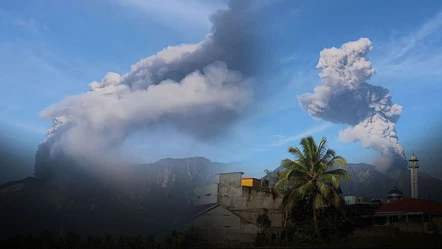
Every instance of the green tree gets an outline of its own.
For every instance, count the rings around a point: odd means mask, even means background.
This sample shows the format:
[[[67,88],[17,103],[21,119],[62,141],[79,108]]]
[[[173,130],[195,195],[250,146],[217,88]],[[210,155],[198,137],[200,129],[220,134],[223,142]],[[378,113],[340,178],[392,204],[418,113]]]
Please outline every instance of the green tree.
[[[327,148],[327,140],[323,137],[318,145],[311,136],[302,139],[300,143],[302,150],[297,147],[291,147],[287,150],[295,157],[295,160],[289,159],[284,159],[281,164],[285,170],[280,174],[279,179],[275,186],[277,188],[284,189],[286,192],[283,199],[282,208],[284,213],[292,210],[300,200],[304,200],[312,207],[315,232],[318,238],[320,238],[317,218],[319,210],[323,208],[332,206],[340,210],[344,203],[344,201],[341,196],[342,191],[340,187],[340,180],[349,180],[349,175],[344,168],[348,165],[343,157],[336,155],[335,151]]]
[[[261,229],[261,233],[265,231],[264,230],[270,227],[271,225],[271,221],[266,213],[262,214],[259,214],[257,217],[256,222],[259,226]]]

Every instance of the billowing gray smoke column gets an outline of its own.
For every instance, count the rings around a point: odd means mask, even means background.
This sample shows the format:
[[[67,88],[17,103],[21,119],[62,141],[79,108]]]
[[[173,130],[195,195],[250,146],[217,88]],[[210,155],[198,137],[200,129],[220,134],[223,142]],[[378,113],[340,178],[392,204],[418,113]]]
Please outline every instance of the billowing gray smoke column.
[[[66,161],[83,160],[89,163],[97,159],[102,160],[109,150],[121,144],[131,133],[157,125],[168,125],[199,140],[210,140],[225,132],[233,122],[241,116],[253,98],[252,84],[256,84],[253,78],[258,66],[259,57],[259,30],[252,15],[253,9],[253,1],[231,1],[227,9],[218,11],[211,16],[213,26],[212,31],[202,42],[195,44],[186,44],[168,47],[154,55],[140,61],[132,66],[130,71],[123,75],[110,72],[99,82],[90,82],[90,92],[70,97],[42,111],[41,116],[46,119],[54,119],[53,126],[48,130],[47,139],[40,144],[37,152],[35,170],[36,176],[43,178],[51,176],[51,167],[64,167]],[[106,164],[110,161],[102,161],[98,164]]]
[[[324,120],[336,123],[351,125],[340,132],[339,137],[342,141],[349,142],[360,141],[364,147],[372,148],[381,154],[373,163],[381,170],[386,170],[393,165],[400,168],[406,168],[406,162],[404,162],[404,152],[399,142],[395,126],[402,112],[402,107],[392,102],[390,92],[385,88],[366,83],[376,71],[372,68],[367,56],[372,49],[372,42],[366,38],[360,38],[359,40],[343,44],[340,48],[323,49],[320,53],[320,57],[317,67],[323,69],[319,75],[322,80],[322,84],[316,87],[313,94],[304,94],[298,97],[301,106],[316,120]]]

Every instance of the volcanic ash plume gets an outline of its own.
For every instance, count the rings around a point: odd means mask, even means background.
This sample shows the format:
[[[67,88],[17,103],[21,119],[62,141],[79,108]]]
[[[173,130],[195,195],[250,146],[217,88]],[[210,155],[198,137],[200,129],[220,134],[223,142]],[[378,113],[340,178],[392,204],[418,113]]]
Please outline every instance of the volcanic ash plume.
[[[54,120],[52,128],[48,131],[46,140],[40,144],[36,157],[36,175],[43,178],[50,176],[52,167],[58,168],[66,164],[61,162],[69,156],[69,162],[83,160],[89,163],[110,153],[111,149],[119,146],[131,133],[157,125],[168,125],[183,133],[200,140],[209,140],[221,134],[240,116],[252,99],[252,93],[249,87],[253,74],[256,70],[256,49],[257,33],[246,1],[232,1],[227,9],[218,11],[210,17],[213,24],[212,31],[202,42],[195,44],[186,44],[170,47],[133,65],[128,73],[122,75],[110,72],[99,82],[90,83],[90,92],[70,97],[42,111],[41,117]],[[110,163],[104,161],[99,164]]]
[[[304,94],[298,97],[301,106],[316,120],[325,120],[335,123],[347,124],[351,126],[340,132],[339,137],[342,141],[349,142],[360,141],[364,147],[372,148],[380,153],[380,158],[375,159],[374,164],[381,170],[386,170],[391,166],[404,167],[403,162],[405,157],[403,149],[399,143],[395,125],[401,115],[402,107],[392,102],[390,92],[384,88],[366,83],[376,71],[368,60],[367,53],[372,50],[372,42],[366,38],[360,38],[359,40],[343,44],[341,48],[335,48],[325,49],[320,52],[320,57],[317,67],[323,69],[319,75],[322,80],[322,84],[316,87],[313,94]]]

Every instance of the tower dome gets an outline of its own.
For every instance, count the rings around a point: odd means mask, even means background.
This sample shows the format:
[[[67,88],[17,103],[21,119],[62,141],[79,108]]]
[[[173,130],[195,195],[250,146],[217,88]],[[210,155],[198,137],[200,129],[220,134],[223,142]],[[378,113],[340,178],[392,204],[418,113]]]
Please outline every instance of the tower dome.
[[[388,202],[390,202],[394,200],[402,199],[403,197],[403,193],[398,189],[396,188],[398,187],[394,187],[390,192],[389,190],[387,198]]]

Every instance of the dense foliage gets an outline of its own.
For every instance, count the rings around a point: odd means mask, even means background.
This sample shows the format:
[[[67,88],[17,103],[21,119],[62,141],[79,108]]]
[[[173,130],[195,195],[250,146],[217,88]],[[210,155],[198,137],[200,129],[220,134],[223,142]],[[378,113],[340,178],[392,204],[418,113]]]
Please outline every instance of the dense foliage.
[[[38,249],[139,249],[188,249],[197,246],[199,242],[199,233],[197,229],[192,228],[185,232],[173,232],[162,241],[156,241],[153,236],[127,236],[113,237],[109,235],[104,237],[98,237],[90,236],[83,238],[73,232],[69,232],[66,236],[62,237],[53,236],[50,232],[46,231],[38,236],[26,235],[28,236],[16,236],[0,242],[0,247],[3,248]]]
[[[343,238],[348,237],[354,230],[354,220],[355,222],[354,214],[348,209],[344,216],[341,211],[331,206],[331,207],[321,209],[318,215],[318,228],[321,240],[326,243]],[[314,222],[311,215],[313,207],[304,200],[300,200],[291,212],[290,219],[287,228],[289,236],[289,240],[293,242],[301,243],[305,242],[306,243],[318,242],[318,238],[314,235],[316,234]]]
[[[350,225],[347,221],[345,203],[341,195],[340,180],[349,180],[349,176],[344,168],[347,164],[343,157],[336,155],[335,151],[326,147],[327,140],[323,137],[318,145],[311,136],[302,139],[300,143],[301,149],[297,147],[291,147],[287,150],[296,158],[294,160],[290,159],[283,160],[281,164],[285,170],[279,174],[276,182],[275,187],[279,189],[284,189],[285,193],[282,205],[282,209],[287,219],[291,218],[290,223],[285,222],[287,229],[291,226],[290,230],[295,230],[293,235],[300,236],[304,240],[329,240],[333,237],[338,236],[344,236],[349,233],[340,230],[346,230],[343,228]]]

